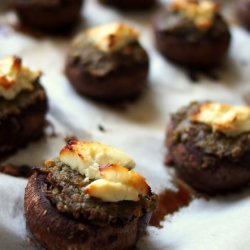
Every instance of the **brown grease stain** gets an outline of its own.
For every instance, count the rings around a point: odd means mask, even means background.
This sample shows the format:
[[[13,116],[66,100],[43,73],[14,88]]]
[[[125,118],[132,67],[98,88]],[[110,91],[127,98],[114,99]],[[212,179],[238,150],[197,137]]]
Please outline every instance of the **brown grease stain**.
[[[194,196],[190,188],[189,189],[186,185],[179,181],[176,181],[176,186],[177,190],[175,191],[170,190],[166,190],[159,194],[159,201],[157,209],[155,210],[149,223],[150,225],[158,228],[162,228],[161,224],[160,226],[161,221],[163,221],[165,216],[172,213],[177,212],[180,208],[188,206],[191,201],[193,200]]]
[[[11,24],[11,26],[16,32],[21,33],[25,35],[31,36],[32,37],[37,38],[39,39],[44,37],[44,34],[43,33],[36,30],[28,27],[20,23],[15,23]]]
[[[0,166],[0,173],[6,174],[11,176],[16,177],[29,178],[34,172],[34,171],[30,166],[26,165],[22,165],[18,166],[11,164],[8,164]]]
[[[191,83],[198,83],[200,79],[200,78],[205,77],[209,79],[214,81],[218,81],[220,78],[219,74],[216,69],[210,70],[206,70],[192,69],[188,69],[187,72],[188,79],[189,79]]]

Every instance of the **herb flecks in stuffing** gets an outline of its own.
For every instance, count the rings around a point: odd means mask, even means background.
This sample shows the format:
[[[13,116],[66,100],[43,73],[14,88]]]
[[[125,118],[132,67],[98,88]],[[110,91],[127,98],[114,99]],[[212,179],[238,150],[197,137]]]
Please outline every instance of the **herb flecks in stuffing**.
[[[134,218],[142,216],[146,212],[150,212],[154,210],[156,205],[156,198],[155,194],[140,198],[139,202],[128,201],[114,202],[116,203],[104,202],[99,199],[91,197],[84,193],[84,189],[91,181],[58,160],[53,161],[47,161],[46,166],[40,169],[40,171],[47,174],[47,183],[43,190],[47,196],[60,212],[64,213],[77,219],[88,220],[95,224],[104,225],[108,223],[110,224],[121,225],[133,220]]]
[[[181,142],[194,145],[197,149],[201,149],[205,153],[209,155],[214,155],[220,158],[225,157],[229,157],[233,159],[236,159],[242,156],[250,150],[250,133],[244,133],[236,137],[229,137],[219,132],[212,132],[212,128],[210,126],[200,123],[191,122],[188,118],[189,114],[194,113],[199,107],[200,103],[196,102],[192,102],[189,106],[183,108],[175,114],[172,115],[172,120],[174,129],[173,133],[173,137],[171,139],[175,143]]]

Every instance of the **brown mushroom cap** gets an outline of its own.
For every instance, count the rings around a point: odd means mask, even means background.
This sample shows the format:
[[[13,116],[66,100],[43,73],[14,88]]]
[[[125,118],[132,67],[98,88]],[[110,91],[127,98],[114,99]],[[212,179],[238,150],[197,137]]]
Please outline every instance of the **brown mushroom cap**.
[[[200,69],[217,67],[221,63],[225,56],[228,50],[231,40],[231,36],[228,28],[226,23],[222,17],[218,16],[213,25],[214,27],[221,26],[224,30],[217,29],[219,34],[214,37],[206,33],[198,39],[192,40],[187,39],[183,36],[178,35],[170,29],[161,29],[162,23],[167,23],[167,19],[171,19],[171,15],[164,10],[157,13],[153,21],[154,32],[155,36],[155,43],[157,48],[163,55],[165,57],[171,61],[180,65],[192,68],[202,68]],[[168,21],[171,23],[171,20]]]
[[[73,249],[77,250],[98,249],[106,250],[117,249],[131,249],[145,230],[152,213],[145,213],[142,217],[135,219],[124,226],[117,225],[117,226],[110,225],[102,226],[94,225],[89,222],[80,222],[61,213],[55,208],[47,198],[43,191],[43,187],[46,181],[46,174],[36,173],[31,177],[25,190],[25,201],[24,203],[27,225],[33,235],[39,242],[43,246],[50,250],[59,249]]]
[[[153,6],[156,2],[155,0],[119,0],[98,0],[103,4],[104,4],[115,7],[120,9],[129,10],[142,10],[147,9]]]
[[[106,101],[114,101],[136,97],[143,91],[146,86],[146,84],[148,73],[148,64],[140,65],[135,65],[127,69],[119,69],[116,71],[111,73],[104,77],[96,77],[92,76],[83,70],[81,65],[72,65],[70,61],[67,58],[65,71],[72,85],[80,94],[84,95],[101,100]]]
[[[169,123],[166,142],[168,149],[167,159],[173,164],[179,176],[196,189],[204,192],[213,194],[236,190],[245,186],[250,182],[250,171],[249,167],[250,161],[250,156],[249,151],[247,152],[236,160],[229,157],[224,157],[220,158],[214,154],[207,154],[197,147],[191,142],[182,142],[174,143],[171,138],[172,138],[174,127],[173,121]],[[209,158],[213,164],[208,167],[202,167],[202,163],[205,158]]]
[[[239,19],[243,26],[245,26],[249,31],[250,29],[250,2],[246,0],[238,0],[236,4],[236,11]]]
[[[6,114],[0,118],[1,121],[0,126],[0,152],[2,153],[11,152],[16,149],[25,145],[30,142],[38,138],[42,135],[46,122],[45,116],[48,108],[48,103],[45,92],[42,86],[38,82],[36,88],[32,94],[27,91],[25,91],[18,96],[15,100],[9,101],[1,100],[1,106],[3,111],[2,116],[5,112]],[[26,107],[22,107],[25,103]]]
[[[60,2],[64,2],[57,5],[53,5],[43,6],[38,3],[31,1],[14,0],[10,0],[11,5],[16,12],[22,24],[26,25],[29,27],[36,28],[48,32],[55,32],[62,31],[66,30],[70,28],[79,20],[81,7],[84,0],[64,1]]]

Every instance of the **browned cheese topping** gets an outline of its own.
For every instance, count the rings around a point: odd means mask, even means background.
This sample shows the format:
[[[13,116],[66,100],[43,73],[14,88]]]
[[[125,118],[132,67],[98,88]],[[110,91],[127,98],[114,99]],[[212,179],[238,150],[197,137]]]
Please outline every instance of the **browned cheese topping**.
[[[181,109],[176,113],[172,115],[173,132],[170,139],[174,143],[182,142],[186,144],[190,144],[201,150],[206,154],[210,155],[214,155],[220,158],[223,157],[231,157],[236,159],[240,157],[250,150],[250,129],[248,116],[249,116],[249,107],[235,107],[227,105],[212,103],[205,103],[193,102],[189,105]]]
[[[0,97],[2,97],[7,100],[11,100],[16,98],[16,97],[20,92],[24,90],[33,91],[34,89],[34,83],[38,81],[41,75],[41,71],[33,71],[26,67],[22,65],[22,60],[17,57],[14,56],[10,57],[5,57],[0,59]]]
[[[170,9],[179,13],[184,17],[192,21],[196,26],[198,28],[202,30],[206,30],[210,28],[213,24],[215,15],[219,12],[219,8],[218,4],[212,1],[208,0],[200,0],[202,1],[194,0],[174,0],[170,5]]]
[[[133,218],[142,216],[143,213],[153,211],[157,203],[157,196],[152,193],[150,188],[143,177],[133,170],[135,163],[127,154],[116,148],[95,142],[81,142],[74,140],[69,142],[61,151],[59,157],[55,160],[45,162],[45,167],[39,170],[47,175],[48,184],[44,188],[48,197],[57,208],[61,212],[69,214],[76,218],[81,218],[90,220],[96,223],[114,223],[114,224],[127,222],[133,220]]]

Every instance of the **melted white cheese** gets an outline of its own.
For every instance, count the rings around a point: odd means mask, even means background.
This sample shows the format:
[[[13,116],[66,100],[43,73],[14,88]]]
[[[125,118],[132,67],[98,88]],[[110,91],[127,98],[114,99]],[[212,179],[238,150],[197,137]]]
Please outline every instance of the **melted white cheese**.
[[[213,20],[215,15],[218,11],[218,4],[212,1],[208,0],[203,0],[195,2],[194,1],[186,0],[175,0],[170,4],[170,8],[173,10],[177,10],[178,11],[185,17],[191,20],[197,27],[201,29],[205,29],[209,28],[213,24]]]
[[[34,88],[33,83],[37,80],[38,80],[41,74],[39,71],[33,71],[26,67],[22,66],[22,62],[20,58],[14,57],[7,57],[0,59],[0,96],[6,99],[7,100],[11,100],[15,98],[22,90],[27,90],[32,91]]]
[[[191,121],[202,123],[206,124],[212,127],[213,131],[219,131],[229,136],[236,136],[246,132],[250,132],[250,107],[244,106],[234,106],[216,103],[206,103],[201,105],[198,111],[190,116]]]
[[[125,200],[138,201],[139,199],[139,193],[134,187],[117,182],[113,182],[102,179],[100,179],[93,182],[86,187],[85,190],[90,196],[97,198],[99,198],[106,202],[117,202]]]
[[[97,179],[101,178],[99,168],[99,166],[109,164],[116,164],[130,169],[135,166],[134,160],[125,153],[120,150],[110,146],[95,142],[81,142],[77,141],[70,146],[66,146],[61,152],[59,157],[61,161],[70,166],[73,170],[77,170],[79,172],[83,175],[91,179]]]
[[[135,166],[134,161],[125,153],[113,147],[95,142],[85,142],[73,141],[64,148],[62,149],[59,157],[60,161],[66,164],[72,169],[77,171],[87,178],[93,180],[93,181],[83,190],[91,196],[101,199],[104,201],[115,202],[125,200],[139,201],[139,195],[146,195],[150,190],[144,178],[134,171],[130,169]]]
[[[89,39],[91,43],[95,46],[100,50],[104,52],[109,53],[119,50],[124,47],[128,44],[132,42],[137,40],[139,35],[134,29],[127,25],[122,23],[108,23],[110,24],[101,25],[88,30],[85,33]]]
[[[91,183],[85,188],[85,192],[94,197],[99,198],[105,201],[114,202],[125,200],[129,200],[138,201],[139,199],[139,195],[145,195],[149,193],[150,189],[146,182],[144,178],[134,171],[117,165],[109,165],[100,169],[101,179],[95,181]]]

